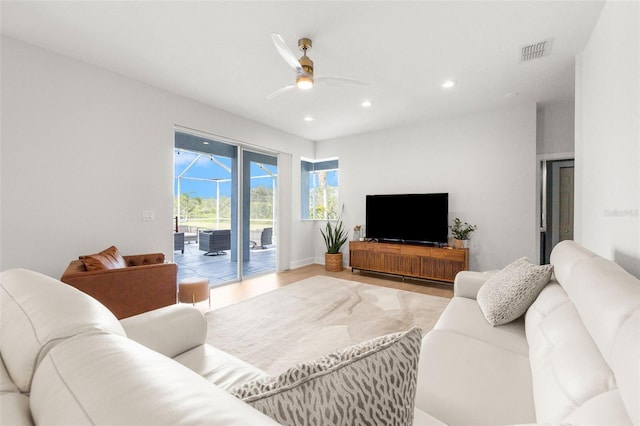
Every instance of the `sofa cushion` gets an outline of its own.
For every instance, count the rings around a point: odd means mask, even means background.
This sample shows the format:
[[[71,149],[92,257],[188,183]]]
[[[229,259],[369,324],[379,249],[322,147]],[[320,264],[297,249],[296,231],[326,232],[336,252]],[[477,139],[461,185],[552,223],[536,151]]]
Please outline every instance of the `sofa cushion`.
[[[29,407],[29,399],[27,395],[21,393],[12,381],[0,356],[0,424],[16,426],[21,425],[33,425]]]
[[[516,320],[506,324],[498,326],[492,326],[486,321],[480,308],[475,299],[471,299],[464,297],[453,297],[439,318],[434,328],[435,329],[451,331],[492,344],[528,357],[529,347],[525,336],[524,327],[524,318],[520,318]]]
[[[329,355],[312,362],[300,364],[286,371],[277,377],[270,377],[246,384],[233,392],[236,396],[285,425],[316,424],[382,424],[409,425],[413,422],[416,378],[420,350],[421,334],[420,328],[414,328],[405,333],[397,333],[380,337]]]
[[[578,408],[588,403],[600,395],[608,393],[616,389],[616,380],[611,370],[589,334],[571,300],[559,284],[552,281],[540,294],[527,313],[526,320],[526,331],[530,349],[530,360],[533,380],[533,391],[538,423],[559,424]]]
[[[640,281],[614,262],[600,257],[572,241],[563,241],[556,246],[551,254],[551,263],[560,270],[555,275],[573,303],[584,326],[604,359],[615,375],[616,385],[633,424],[640,424],[640,339]]]
[[[96,254],[80,256],[79,258],[82,262],[87,270],[88,271],[95,271],[113,269],[123,268],[127,266],[125,261],[115,246],[112,246]]]
[[[20,391],[12,380],[7,370],[0,354],[0,394],[16,392]]]
[[[29,399],[26,395],[19,393],[2,393],[0,396],[0,424],[10,426],[34,425],[30,412]]]
[[[413,426],[448,426],[441,421],[430,414],[423,411],[415,407],[414,413]]]
[[[631,421],[623,403],[619,390],[613,390],[608,392],[598,395],[580,406],[561,422],[562,425],[616,425],[614,426],[632,425]]]
[[[416,397],[416,407],[447,424],[454,425],[500,425],[536,423],[529,359],[524,355],[453,331],[434,329],[424,336],[421,350]]]
[[[522,316],[535,300],[541,290],[548,282],[551,277],[553,266],[547,265],[540,266],[531,264],[526,257],[515,261],[489,278],[479,290],[477,296],[478,303],[483,312],[486,319],[491,325],[499,325],[508,323]]]
[[[10,377],[21,392],[29,392],[33,374],[41,360],[51,347],[68,338],[82,333],[99,332],[109,332],[124,335],[124,331],[119,322],[109,310],[94,299],[82,292],[57,280],[39,273],[22,269],[11,269],[0,273],[1,326],[0,353]]]
[[[267,377],[267,373],[249,364],[234,356],[207,344],[202,344],[174,358],[174,360],[187,367],[217,386],[227,391],[231,392],[236,388],[252,381]]]
[[[614,345],[612,349],[612,362],[611,367],[615,374],[618,388],[626,409],[629,414],[631,421],[636,425],[640,424],[640,362],[637,362],[640,358],[640,306],[638,306],[635,311],[621,326]]]
[[[273,420],[240,401],[178,363],[127,338],[111,334],[78,335],[61,343],[52,349],[43,360],[34,377],[31,395],[31,406],[35,424],[79,425],[83,424],[106,425],[207,425],[243,426],[250,425],[277,425]]]

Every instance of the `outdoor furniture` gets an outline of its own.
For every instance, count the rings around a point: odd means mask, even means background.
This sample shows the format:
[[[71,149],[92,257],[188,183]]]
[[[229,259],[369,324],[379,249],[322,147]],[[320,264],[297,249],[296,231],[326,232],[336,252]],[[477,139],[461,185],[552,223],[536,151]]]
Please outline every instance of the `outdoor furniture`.
[[[198,240],[198,235],[197,230],[196,228],[192,228],[188,226],[183,225],[179,225],[181,226],[178,226],[178,232],[184,233],[184,242],[186,243],[197,242]]]
[[[199,277],[189,277],[191,278],[186,278],[180,281],[179,285],[178,298],[179,302],[184,303],[192,303],[194,306],[196,302],[200,302],[205,300],[209,300],[209,307],[211,307],[209,281],[207,278]]]
[[[205,255],[213,255],[224,254],[224,250],[231,250],[231,230],[208,230],[199,232],[199,250],[206,251]]]
[[[253,241],[249,242],[253,244],[251,244],[251,248],[267,249],[267,245],[271,245],[273,242],[272,243],[273,235],[273,228],[269,227],[270,228],[264,228],[261,233],[260,238],[260,245],[258,245]]]
[[[184,254],[185,234],[182,232],[176,232],[178,233],[174,233],[174,251],[181,251],[182,254]]]

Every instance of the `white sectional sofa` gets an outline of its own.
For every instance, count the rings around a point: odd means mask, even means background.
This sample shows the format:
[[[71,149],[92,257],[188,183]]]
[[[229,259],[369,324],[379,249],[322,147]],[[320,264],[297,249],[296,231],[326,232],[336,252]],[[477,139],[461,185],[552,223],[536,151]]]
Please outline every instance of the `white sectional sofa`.
[[[262,372],[204,343],[207,324],[200,312],[186,305],[174,305],[120,321],[100,303],[74,288],[49,277],[24,269],[13,269],[1,273],[1,306],[0,425],[56,424],[63,425],[179,425],[183,424],[250,425],[273,425],[277,423],[230,394],[224,389],[261,376]],[[135,342],[136,337],[155,350]],[[220,386],[213,385],[210,380],[218,382]],[[196,374],[190,367],[203,374]]]
[[[207,323],[202,313],[189,305],[172,305],[118,321],[110,311],[93,298],[66,284],[38,273],[22,269],[12,269],[1,273],[0,406],[0,426],[43,424],[74,425],[237,425],[245,426],[274,425],[278,423],[231,393],[246,384],[256,387],[255,380],[269,377],[260,370],[205,343]],[[282,412],[280,403],[287,400],[286,419],[292,412],[298,425],[299,412],[326,416],[326,405],[333,409],[330,415],[367,416],[409,420],[413,417],[413,398],[404,400],[398,395],[414,394],[421,338],[420,330],[415,328],[396,338],[375,339],[378,344],[345,352],[317,365],[299,368],[289,375],[294,384],[262,398],[251,398],[250,403],[259,405],[277,419]],[[346,398],[336,399],[330,387],[340,388],[344,380],[350,380],[350,386],[367,404],[351,410]],[[370,369],[363,369],[365,364],[377,366],[375,392],[365,393],[359,383],[372,384]],[[313,380],[298,380],[299,375],[315,371]],[[316,389],[309,399],[301,387]],[[250,389],[242,395],[254,396]],[[407,424],[401,420],[395,424]]]
[[[598,425],[640,425],[640,281],[609,260],[603,259],[569,240],[556,245],[551,256],[555,276],[542,291],[523,317],[504,325],[493,327],[486,321],[476,299],[476,293],[492,273],[462,272],[456,278],[453,298],[432,331],[424,337],[420,358],[416,407],[421,424],[481,425],[529,424]]]
[[[433,330],[424,337],[419,365],[414,424],[489,425],[537,423],[542,424],[619,425],[640,424],[640,282],[618,266],[570,242],[559,244],[551,255],[556,274],[522,319],[492,328],[485,320],[474,296],[491,273],[464,272],[457,276],[454,296]],[[108,425],[168,424],[265,425],[278,423],[231,395],[228,391],[265,373],[205,343],[206,322],[200,312],[186,305],[175,305],[119,321],[106,308],[88,296],[56,280],[31,271],[16,269],[1,272],[0,425],[54,424],[75,425],[87,424]]]

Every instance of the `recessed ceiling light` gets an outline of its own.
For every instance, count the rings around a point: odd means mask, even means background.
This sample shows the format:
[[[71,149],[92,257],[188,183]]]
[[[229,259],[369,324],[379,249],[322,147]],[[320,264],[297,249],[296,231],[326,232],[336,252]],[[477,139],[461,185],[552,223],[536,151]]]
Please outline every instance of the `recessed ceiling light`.
[[[202,142],[204,145],[208,145],[210,143],[208,141],[204,141]]]
[[[313,121],[314,119],[313,117],[309,116],[305,116],[304,119],[304,121],[309,122]]]
[[[457,83],[455,80],[447,80],[443,82],[442,87],[446,89],[454,87]]]
[[[364,100],[361,104],[362,107],[367,108],[372,106],[372,101],[367,99],[368,100]]]

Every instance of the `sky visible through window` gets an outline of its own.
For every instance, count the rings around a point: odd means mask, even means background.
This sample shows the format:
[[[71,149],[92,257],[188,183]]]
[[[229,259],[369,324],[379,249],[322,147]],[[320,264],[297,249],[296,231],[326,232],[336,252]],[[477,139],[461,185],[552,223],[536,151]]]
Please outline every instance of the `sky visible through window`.
[[[181,193],[189,195],[190,197],[215,198],[217,189],[215,181],[219,181],[220,196],[225,197],[231,197],[232,184],[230,171],[232,158],[202,154],[200,158],[182,175],[180,186]],[[181,150],[174,150],[174,196],[177,196],[178,188],[177,179],[193,162],[198,157],[197,153]],[[269,173],[252,162],[251,167],[251,188],[262,186],[271,188],[273,183]],[[277,167],[272,165],[264,164],[263,167],[273,174],[277,174]]]

